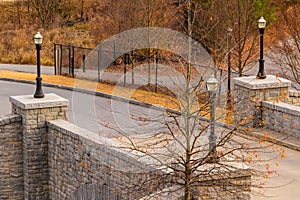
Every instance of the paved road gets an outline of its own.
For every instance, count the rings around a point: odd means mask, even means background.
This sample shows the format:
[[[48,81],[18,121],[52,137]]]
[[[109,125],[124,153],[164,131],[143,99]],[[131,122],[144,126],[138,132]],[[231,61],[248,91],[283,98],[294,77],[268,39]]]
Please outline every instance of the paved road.
[[[67,91],[55,88],[43,87],[45,93],[55,93],[69,100],[69,120],[74,123],[91,131],[98,132],[104,128],[99,125],[99,121],[105,120],[109,123],[123,128],[120,130],[131,134],[135,134],[135,132],[152,132],[159,127],[159,123],[150,125],[142,124],[138,124],[132,118],[139,114],[150,116],[155,121],[159,121],[157,111],[117,101],[112,101],[108,99],[71,91]],[[266,189],[265,193],[266,197],[257,196],[253,196],[252,199],[265,200],[269,199],[280,200],[292,200],[299,199],[300,195],[300,152],[288,149],[286,149],[286,159],[279,159],[279,166],[274,169],[280,174],[280,176],[268,179],[266,186],[269,187],[275,187]],[[0,115],[10,113],[10,109],[9,96],[20,95],[33,94],[35,90],[35,86],[29,84],[0,81]],[[107,136],[113,135],[109,129],[105,130]],[[267,157],[272,158],[275,154],[266,154]],[[125,114],[123,113],[131,113],[131,115]]]
[[[153,120],[158,117],[159,113],[155,110],[118,101],[77,92],[48,87],[43,87],[44,93],[54,93],[69,100],[69,109],[68,116],[70,121],[86,129],[94,132],[98,132],[104,128],[99,122],[104,122],[122,128],[122,130],[132,132],[133,127],[135,127],[135,131],[139,132],[152,131],[154,126],[144,125],[143,129],[138,130],[136,127],[142,127],[142,124],[137,124],[136,120],[132,120],[132,117],[138,113],[150,116]],[[5,114],[9,114],[11,111],[11,107],[9,101],[9,96],[34,94],[35,90],[35,85],[3,81],[0,81],[0,115]],[[107,131],[111,133],[111,130]]]

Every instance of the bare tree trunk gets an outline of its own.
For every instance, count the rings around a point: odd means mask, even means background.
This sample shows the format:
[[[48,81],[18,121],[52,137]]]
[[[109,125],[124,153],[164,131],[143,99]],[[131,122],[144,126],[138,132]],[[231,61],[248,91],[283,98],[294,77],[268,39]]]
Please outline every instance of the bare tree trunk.
[[[185,179],[185,200],[190,200],[191,198],[191,180],[192,176],[191,163],[191,132],[190,127],[191,109],[190,111],[191,105],[191,96],[190,91],[191,69],[191,38],[192,34],[191,19],[191,0],[187,0],[187,5],[188,17],[187,21],[188,21],[187,33],[188,41],[188,46],[187,65],[186,86],[186,102],[186,106],[185,110],[186,114],[186,125],[185,123],[186,129],[186,148]]]
[[[185,172],[185,176],[186,180],[185,181],[185,194],[184,199],[187,200],[191,200],[191,181],[192,183],[191,179],[192,175],[191,164],[190,156],[191,158],[191,153],[189,149],[187,149],[186,154],[186,161]]]
[[[81,21],[83,19],[84,11],[84,5],[85,1],[83,0],[81,0],[81,3],[80,16]]]
[[[19,28],[21,25],[21,8],[22,4],[21,6],[21,1],[17,1],[17,18]]]

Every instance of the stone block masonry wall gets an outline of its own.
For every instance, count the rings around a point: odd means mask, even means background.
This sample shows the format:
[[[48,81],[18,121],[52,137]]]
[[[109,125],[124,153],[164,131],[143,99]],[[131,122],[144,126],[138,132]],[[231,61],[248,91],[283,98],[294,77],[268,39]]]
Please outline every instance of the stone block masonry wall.
[[[236,169],[238,170],[233,170],[229,172],[224,172],[222,179],[217,179],[205,182],[204,183],[203,185],[199,186],[199,196],[201,196],[201,200],[223,199],[224,200],[250,200],[251,198],[251,173],[246,169]]]
[[[235,118],[238,122],[244,119],[247,119],[245,123],[248,123],[249,126],[257,127],[262,125],[262,108],[261,101],[272,101],[277,102],[279,101],[284,102],[288,102],[288,88],[291,84],[291,82],[287,80],[281,78],[277,78],[274,76],[268,75],[266,79],[256,79],[256,76],[235,78],[234,81],[234,90],[235,112]]]
[[[97,134],[80,128],[75,125],[65,121],[68,101],[54,94],[47,94],[41,99],[36,99],[31,96],[20,96],[10,97],[13,115],[0,116],[0,199],[50,200],[77,199],[105,199],[114,200],[139,199],[172,186],[174,178],[171,173],[156,167],[157,163],[135,151],[129,151],[120,140],[101,137]],[[244,177],[229,177],[224,179],[235,179],[229,183],[229,187],[239,185],[233,189],[244,196]],[[214,181],[205,179],[203,189],[208,191],[212,189],[208,182]],[[236,178],[242,179],[242,185]],[[238,189],[241,184],[242,190]],[[201,192],[203,196],[207,193]]]
[[[290,90],[289,91],[289,99],[288,103],[293,105],[300,106],[300,91]]]
[[[155,193],[159,189],[164,189],[171,185],[163,183],[165,181],[160,175],[151,177],[151,186],[146,183],[140,173],[137,173],[132,176],[131,171],[144,172],[147,177],[148,173],[147,165],[141,163],[122,149],[116,149],[118,142],[110,139],[101,137],[96,134],[80,128],[75,125],[63,120],[48,121],[49,147],[48,159],[49,163],[49,188],[50,194],[49,199],[58,199],[62,200],[67,199],[103,199],[116,200],[148,198],[147,194]],[[215,199],[218,194],[224,199],[250,199],[251,174],[246,170],[241,169],[230,172],[224,172],[222,179],[212,180],[213,174],[207,180],[203,181],[203,185],[199,186],[199,193],[196,194],[204,199]],[[154,181],[162,182],[162,186],[155,188],[158,184]],[[102,190],[105,185],[107,190]],[[132,185],[136,186],[131,189]],[[145,184],[145,188],[141,185]]]
[[[227,164],[227,169],[220,173],[220,171],[216,172],[212,171],[207,175],[202,174],[199,178],[198,186],[194,185],[192,191],[192,199],[211,200],[215,200],[219,199],[226,200],[251,200],[251,188],[252,184],[251,177],[251,171],[248,169],[236,167],[230,168]],[[167,188],[163,188],[165,192],[149,195],[139,200],[145,200],[152,199],[150,200],[159,199],[164,199],[184,200],[184,188],[178,188],[178,184],[177,186]],[[230,163],[230,165],[234,165],[234,163]],[[168,191],[173,191],[169,193]]]
[[[266,128],[277,131],[284,134],[291,134],[296,137],[300,138],[300,107],[298,106],[288,104],[280,102],[279,103],[269,102],[262,102],[262,105],[264,109],[263,116],[265,123]]]
[[[17,115],[5,115],[0,117],[0,199],[17,200],[23,200],[23,159],[22,136],[22,129],[21,116]]]
[[[138,194],[142,191],[130,191],[131,183],[141,188],[142,180],[138,173],[144,170],[147,174],[147,166],[138,162],[138,161],[126,153],[127,151],[115,149],[117,145],[117,141],[114,142],[109,139],[101,137],[99,135],[80,128],[75,125],[63,120],[48,121],[49,147],[48,159],[49,163],[49,187],[50,195],[49,199],[59,200],[74,198],[74,194],[83,192],[78,192],[82,187],[90,185],[106,185],[116,193],[104,192],[100,199],[110,199],[114,200],[116,196],[122,196],[122,199],[139,199],[136,197],[146,193]],[[148,192],[151,192],[150,187],[147,187]],[[133,177],[131,171],[136,172]],[[153,182],[152,189],[156,183]],[[79,194],[82,196],[88,195],[86,194]],[[91,194],[96,192],[88,191]]]
[[[56,119],[66,119],[68,101],[54,94],[46,94],[44,98],[38,99],[35,98],[31,95],[10,97],[10,101],[12,104],[12,113],[21,115],[22,119],[22,128],[23,136],[22,140],[23,146],[23,162],[24,184],[24,200],[34,199],[37,200],[49,200],[49,189],[48,182],[49,178],[48,169],[48,136],[45,122]]]

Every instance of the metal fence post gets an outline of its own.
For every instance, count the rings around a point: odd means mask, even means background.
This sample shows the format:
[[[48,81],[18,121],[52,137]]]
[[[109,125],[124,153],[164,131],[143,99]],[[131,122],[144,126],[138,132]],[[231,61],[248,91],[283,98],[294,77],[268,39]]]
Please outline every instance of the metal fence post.
[[[219,88],[218,95],[216,94],[217,99],[218,101],[219,106],[221,102],[221,98],[220,95],[222,90],[221,86],[222,88],[222,84],[221,83],[219,87],[218,90]],[[219,80],[218,80],[220,84],[222,81],[223,68],[222,70],[221,68],[220,73]]]
[[[57,68],[56,64],[57,65],[56,61],[57,57],[56,52],[56,45],[54,42],[54,52],[53,50],[54,56],[54,75],[58,75],[55,73],[57,73],[56,66]]]
[[[60,58],[59,63],[60,61],[59,71],[59,75],[63,74],[61,73],[62,69],[62,44],[60,44]]]
[[[82,61],[83,68],[83,72],[85,72],[86,71],[85,66],[85,54],[83,54]]]
[[[155,56],[155,62],[156,66],[155,71],[155,92],[159,91],[158,90],[158,58],[159,57]]]
[[[126,55],[125,53],[123,58],[124,68],[124,86],[126,86]]]
[[[71,55],[71,46],[68,46],[69,54],[69,60],[68,58],[69,64],[69,74],[70,76],[72,69],[71,71],[72,67],[71,64],[72,66],[72,62],[71,58],[72,60]]]
[[[130,59],[132,74],[131,72],[132,80],[132,85],[134,85],[134,69],[133,56],[133,51],[132,49]]]
[[[151,77],[151,73],[150,62],[150,49],[149,51],[149,55],[147,56],[148,66],[148,86],[150,86],[151,80],[150,75]]]
[[[76,47],[72,46],[72,55],[71,60],[72,58],[72,75],[73,79],[75,76],[74,72],[75,64],[74,60],[75,58],[75,48]]]
[[[113,51],[114,49],[113,55],[114,53],[113,57],[114,55],[114,66],[116,66],[116,51],[115,42],[114,40],[113,47]]]
[[[101,51],[102,50],[98,49],[98,82],[102,81],[101,80],[100,75],[101,77],[101,70],[102,56]]]

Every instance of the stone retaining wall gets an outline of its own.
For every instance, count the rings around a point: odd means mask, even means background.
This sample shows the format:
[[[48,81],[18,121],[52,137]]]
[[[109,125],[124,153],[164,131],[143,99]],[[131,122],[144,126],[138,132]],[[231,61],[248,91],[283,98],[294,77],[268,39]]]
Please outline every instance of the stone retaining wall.
[[[117,193],[121,193],[124,195],[122,199],[137,199],[133,197],[137,194],[130,193],[131,183],[138,183],[138,179],[140,179],[138,172],[146,171],[146,166],[141,164],[135,159],[125,153],[119,152],[121,151],[114,148],[117,144],[106,138],[101,137],[95,133],[90,132],[66,121],[62,120],[58,120],[48,122],[48,126],[49,150],[48,154],[49,168],[49,187],[50,199],[67,199],[78,191],[76,190],[86,185],[106,185],[112,188]],[[102,196],[102,199],[115,199],[111,196]],[[107,192],[101,195],[113,195]],[[132,176],[132,172],[136,172],[136,174]]]
[[[251,173],[246,169],[243,170],[241,169],[235,171],[233,170],[229,172],[224,172],[222,178],[209,181],[208,181],[201,186],[199,188],[199,195],[197,196],[201,196],[201,200],[205,200],[220,199],[221,196],[223,200],[250,200],[251,198],[250,194],[251,192]]]
[[[289,91],[289,98],[288,103],[291,104],[298,106],[300,106],[300,91],[290,90]]]
[[[0,117],[0,199],[19,200],[23,200],[24,181],[23,176],[23,158],[22,135],[22,125],[21,116],[17,115],[5,115]]]
[[[17,96],[11,96],[10,101],[12,105],[12,113],[15,114],[21,115],[22,119],[22,141],[23,165],[24,187],[24,199],[27,200],[37,199],[42,200],[49,200],[49,191],[48,182],[49,178],[48,169],[48,137],[46,123],[47,121],[57,119],[66,119],[68,101],[54,94],[46,94],[44,98],[33,98],[33,95]]]
[[[147,168],[147,164],[138,162],[134,156],[133,152],[128,152],[122,148],[116,148],[121,145],[115,140],[102,137],[96,134],[80,128],[75,125],[63,120],[55,120],[47,123],[48,127],[49,149],[48,155],[49,167],[49,183],[50,199],[77,199],[73,196],[80,193],[80,197],[90,194],[99,195],[101,199],[110,199],[114,200],[125,199],[138,199],[148,193],[150,194],[160,188],[160,189],[170,185],[171,181],[167,181],[163,176],[171,178],[171,176],[165,174],[159,169],[160,173],[152,174],[148,172],[152,169]],[[205,196],[205,199],[217,199],[215,194],[222,194],[222,197],[228,199],[250,199],[251,174],[246,170],[232,170],[234,171],[225,173],[221,179],[213,180],[203,181],[203,185],[199,187],[199,193],[197,196]],[[100,191],[103,185],[107,186],[108,191],[101,194],[94,191]],[[81,188],[91,188],[90,191],[79,189]],[[158,187],[160,183],[164,187]],[[165,181],[170,184],[164,184]],[[95,187],[99,184],[99,188]],[[115,191],[114,193],[109,191]]]
[[[256,127],[261,127],[266,126],[266,128],[277,131],[281,133],[292,134],[300,138],[300,127],[299,123],[300,117],[300,91],[296,91],[287,89],[292,85],[290,81],[270,75],[269,75],[264,79],[256,79],[256,77],[242,77],[234,79],[235,87],[234,95],[235,101],[235,118],[237,121],[242,120],[247,121],[240,125],[248,125]]]
[[[65,121],[68,101],[54,94],[47,94],[43,99],[35,99],[31,95],[10,97],[13,115],[0,116],[0,199],[25,200],[37,199],[42,200],[57,199],[61,200],[68,199],[107,199],[114,200],[139,199],[171,186],[175,177],[166,170],[158,167],[152,159],[146,158],[137,152],[124,147],[120,140],[104,138],[99,135],[80,128],[75,125]],[[234,193],[243,194],[245,184],[238,184],[241,177],[231,176],[225,177],[221,187],[225,188],[225,184],[229,183],[229,187],[236,186],[242,190],[233,188]],[[200,188],[202,196],[212,191],[213,180],[203,180],[204,185]]]
[[[234,78],[234,90],[235,114],[235,119],[238,123],[241,121],[243,125],[247,125],[251,126],[256,127],[262,126],[262,110],[261,101],[275,101],[288,102],[288,87],[290,87],[291,83],[290,81],[270,75],[269,75],[264,79],[257,79],[256,76]]]
[[[300,117],[300,107],[298,106],[288,104],[281,102],[277,103],[264,101],[263,103],[262,101],[263,111],[263,120],[264,118],[266,128],[277,131],[281,133],[288,134],[292,134],[296,137],[300,138],[300,123],[299,125]]]

